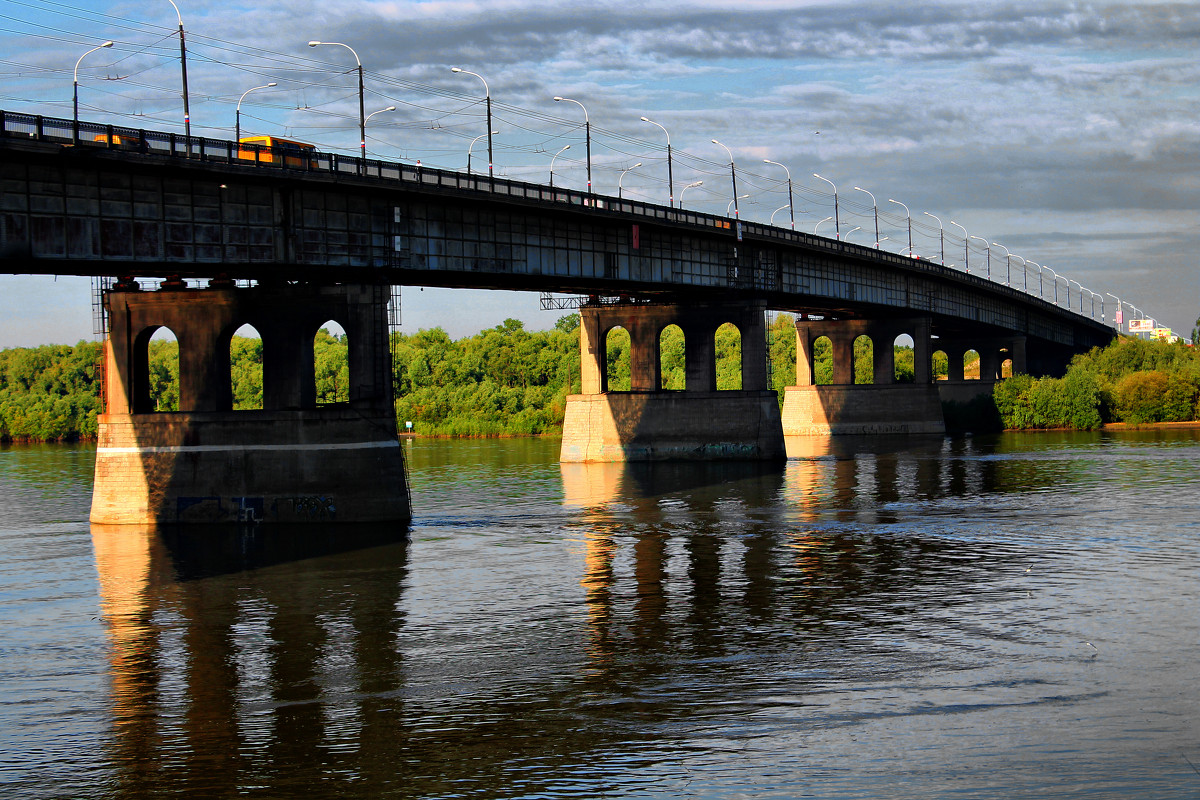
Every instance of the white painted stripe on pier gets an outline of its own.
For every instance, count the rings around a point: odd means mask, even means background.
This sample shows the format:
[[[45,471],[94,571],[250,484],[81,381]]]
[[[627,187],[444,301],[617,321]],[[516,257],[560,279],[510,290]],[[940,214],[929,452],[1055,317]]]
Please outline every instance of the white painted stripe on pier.
[[[97,447],[97,454],[192,453],[283,451],[314,451],[347,450],[400,447],[398,440],[363,442],[315,444],[294,444],[222,445],[170,446],[124,447]]]

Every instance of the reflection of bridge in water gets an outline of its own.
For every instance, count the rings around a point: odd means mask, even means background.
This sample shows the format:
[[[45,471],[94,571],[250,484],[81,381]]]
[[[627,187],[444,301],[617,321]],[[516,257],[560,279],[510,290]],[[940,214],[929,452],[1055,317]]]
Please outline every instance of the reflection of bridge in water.
[[[1006,360],[1014,372],[1056,373],[1074,353],[1111,340],[1114,331],[1095,318],[990,279],[885,251],[771,226],[615,198],[402,164],[313,153],[294,165],[287,159],[248,159],[236,143],[135,130],[0,112],[0,168],[5,185],[0,235],[0,268],[16,273],[79,274],[121,279],[102,298],[109,334],[94,521],[106,523],[195,522],[250,518],[279,522],[302,521],[312,508],[335,509],[337,521],[395,520],[409,516],[400,449],[396,446],[387,322],[390,284],[577,292],[591,298],[581,310],[582,393],[568,400],[562,458],[567,461],[685,458],[782,459],[786,434],[926,433],[943,431],[940,400],[968,398],[988,388]],[[350,332],[349,407],[316,408],[312,335],[329,319]],[[263,409],[250,413],[232,411],[228,343],[241,325],[252,324],[263,337]],[[786,390],[782,413],[768,388],[763,310],[797,311],[797,385]],[[148,407],[148,343],[162,326],[173,330],[180,346],[180,412],[162,414]],[[728,321],[741,332],[741,389],[716,392],[714,331]],[[630,331],[631,391],[609,391],[604,341],[616,326]],[[663,331],[674,324],[684,333],[684,390],[664,391],[660,345]],[[854,385],[853,341],[863,335],[873,340],[873,385]],[[915,362],[912,383],[898,383],[891,345],[899,335],[912,338]],[[814,386],[813,349],[822,336],[831,342],[834,386]],[[980,381],[962,381],[962,354],[970,348],[980,354]],[[934,383],[930,362],[935,348],[949,355],[950,381]],[[146,291],[132,276],[168,277],[158,291]]]
[[[939,444],[926,449],[824,454],[769,468],[754,464],[562,464],[563,507],[548,499],[447,565],[410,564],[411,550],[434,545],[427,537],[406,545],[404,528],[286,528],[220,534],[199,547],[194,533],[169,535],[127,526],[93,526],[92,533],[111,648],[113,790],[128,796],[184,791],[221,797],[252,790],[277,795],[299,794],[319,785],[325,794],[439,796],[452,790],[485,797],[546,791],[567,781],[605,787],[605,758],[634,749],[686,747],[654,721],[674,720],[710,701],[725,714],[751,713],[784,686],[798,698],[825,690],[820,674],[843,669],[856,643],[842,635],[851,622],[858,636],[898,632],[926,628],[1015,567],[996,543],[947,538],[905,525],[904,502],[966,499],[1006,483],[1004,462],[979,459],[969,443]],[[579,536],[578,583],[563,581],[552,595],[507,583],[494,598],[464,585],[500,548],[527,559],[574,532]],[[796,653],[801,653],[810,682],[796,676]]]

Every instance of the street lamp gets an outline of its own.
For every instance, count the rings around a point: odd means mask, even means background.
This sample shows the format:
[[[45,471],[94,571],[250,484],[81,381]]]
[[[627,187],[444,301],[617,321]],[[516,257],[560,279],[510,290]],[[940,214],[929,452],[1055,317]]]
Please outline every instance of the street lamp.
[[[486,80],[479,74],[456,67],[451,68],[452,73],[461,73],[474,76],[482,82],[485,90],[486,122],[486,127],[488,139],[488,161],[489,159],[488,172],[489,178],[493,176],[493,142],[492,137],[493,133],[492,110],[490,91]]]
[[[581,102],[573,99],[559,96],[552,98],[557,102],[565,101],[574,103],[580,107],[583,111],[585,116],[585,137],[586,157],[587,179],[587,190],[588,194],[592,194],[592,180],[591,161],[590,138],[590,118],[586,109]]]
[[[1117,308],[1114,317],[1114,322],[1118,333],[1123,322],[1122,305],[1120,298],[1113,294],[1109,293],[1104,293],[1108,296],[1112,296],[1117,302]]]
[[[235,143],[240,142],[240,106],[245,97],[251,92],[260,89],[273,87],[277,86],[277,82],[271,82],[267,84],[253,87],[243,92],[237,104],[235,116]]]
[[[704,185],[702,180],[690,183],[684,187],[681,191],[680,196],[680,203],[679,208],[682,209],[683,207],[683,200],[684,194],[688,189]]]
[[[990,281],[990,248],[986,239],[976,236],[971,235],[970,238],[979,240],[984,243],[987,256],[987,277]]]
[[[790,205],[784,205],[776,209],[772,214],[770,219],[770,223],[773,227],[774,223],[774,216],[779,212],[777,211],[783,210],[790,207]],[[794,221],[793,224],[794,227]]]
[[[1067,309],[1070,311],[1069,285],[1074,282],[1079,289],[1080,311],[1081,315],[1083,313],[1082,304],[1083,298],[1082,291],[1083,293],[1083,288],[1081,284],[1073,279],[1068,279],[1067,288]]]
[[[1023,275],[1025,276],[1023,280],[1023,291],[1027,291],[1028,286],[1027,285],[1027,260],[1024,258],[1016,254],[1012,254],[1012,257],[1020,260],[1022,264]]]
[[[364,132],[365,130],[365,123],[370,121],[369,120],[374,116],[381,113],[396,111],[396,106],[390,106],[371,113],[372,114],[367,115],[364,121]],[[363,152],[363,156],[365,157],[366,152],[364,145]]]
[[[624,176],[630,171],[642,166],[642,162],[639,162],[634,165],[622,171],[618,183],[618,198],[622,199],[622,185]]]
[[[866,193],[871,197],[874,215],[876,247],[878,248],[878,243],[880,239],[878,221],[878,209],[875,196],[870,191],[857,186],[853,189]]]
[[[674,201],[673,186],[672,163],[671,146],[669,133],[664,126],[643,116],[639,119],[656,126],[662,129],[667,139],[667,159],[668,173],[669,195],[669,207],[673,207]],[[681,192],[681,203],[682,201],[682,190]],[[690,184],[694,186],[699,184]]]
[[[944,241],[944,230],[941,221],[937,216],[925,211],[924,214],[933,218],[938,222],[939,228],[940,254],[940,260],[942,265],[945,266]]]
[[[830,216],[819,221],[814,225],[813,234],[816,235],[819,225],[830,220],[834,219],[834,217]]]
[[[566,150],[570,149],[571,145],[567,144],[558,151],[552,158],[550,164],[549,183],[549,187],[553,189],[554,165],[555,161],[558,156],[559,155]]]
[[[180,11],[174,0],[168,0],[176,11],[178,20],[178,29],[180,45],[180,56],[182,79],[182,94],[184,111],[185,137],[189,156],[191,152],[189,96],[186,63],[185,31]]]
[[[998,243],[992,243],[992,246],[1000,247],[1006,250],[1007,276],[1004,286],[1010,286],[1011,282],[1011,255],[1007,247]]]
[[[902,206],[906,212],[906,216],[908,232],[908,254],[911,259],[913,255],[912,240],[912,230],[911,215],[907,206],[901,202],[893,199],[889,199],[888,202],[896,203]]]
[[[739,196],[735,196],[727,205],[727,217],[730,213],[731,209],[735,206],[738,199],[744,199],[749,197],[749,194],[744,194]]]
[[[109,48],[113,47],[114,42],[110,40],[98,46],[92,48],[79,57],[74,68],[73,89],[73,140],[76,145],[79,141],[79,124],[78,101],[78,72],[80,64],[87,55],[99,49]]]
[[[1039,280],[1042,273],[1041,265],[1029,259],[1028,263],[1033,265],[1038,268],[1039,272]],[[1041,286],[1039,281],[1039,298],[1040,294]],[[1027,286],[1027,279],[1026,284]]]
[[[364,161],[366,157],[365,110],[365,94],[362,62],[354,49],[347,44],[336,42],[323,42],[314,40],[307,43],[311,48],[322,45],[341,46],[349,50],[354,56],[356,60],[358,77],[359,107],[360,135],[360,149],[361,157]],[[363,164],[359,164],[360,172],[363,168]]]
[[[1058,307],[1057,281],[1062,277],[1055,271],[1051,268],[1047,267],[1054,277],[1052,282],[1054,291],[1053,295],[1054,299],[1054,304]]]
[[[970,274],[969,263],[969,235],[964,226],[950,219],[949,224],[958,227],[963,231],[964,237],[964,261],[966,272]]]
[[[834,206],[835,238],[840,239],[840,224],[838,206],[838,194],[836,185],[830,180],[821,176],[813,172],[813,176],[830,184],[833,189]]]
[[[768,159],[764,159],[764,163],[773,164],[782,167],[785,171],[787,178],[789,202],[787,206],[791,211],[791,230],[795,230],[794,210],[793,201],[793,186],[790,171],[786,166],[778,162],[772,161]],[[772,216],[772,225],[773,223],[774,213]]]
[[[861,226],[855,226],[854,228],[850,229],[844,237],[842,237],[842,241],[848,241],[851,234],[856,231],[861,229]]]
[[[469,145],[468,152],[467,173],[471,174],[472,151],[474,144],[478,142],[478,140],[490,134],[498,134],[500,131],[489,131],[474,138]]]
[[[738,197],[736,183],[736,173],[733,156],[729,148],[715,139],[711,139],[712,143],[719,145],[726,150],[730,160],[731,175],[733,195],[733,199],[731,202],[735,219],[739,218],[739,213],[737,201]]]

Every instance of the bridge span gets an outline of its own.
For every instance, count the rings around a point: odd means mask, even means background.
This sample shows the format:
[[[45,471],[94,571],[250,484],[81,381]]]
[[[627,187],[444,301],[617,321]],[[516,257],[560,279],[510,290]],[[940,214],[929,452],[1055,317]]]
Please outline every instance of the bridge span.
[[[497,288],[581,294],[593,298],[583,309],[583,391],[568,407],[563,460],[695,457],[782,457],[782,433],[937,432],[941,424],[940,399],[962,382],[961,370],[935,388],[928,360],[933,350],[980,352],[983,378],[970,392],[990,386],[1006,359],[1017,372],[1060,373],[1071,355],[1108,342],[1116,333],[1102,321],[1004,284],[999,266],[974,274],[879,249],[727,217],[509,180],[315,152],[285,153],[238,143],[0,112],[0,269],[7,273],[70,274],[120,279],[104,297],[109,320],[106,431],[121,436],[102,442],[96,468],[143,480],[144,503],[128,514],[116,507],[99,521],[211,519],[230,515],[290,519],[320,505],[318,487],[250,485],[245,476],[265,469],[310,475],[354,449],[386,460],[395,427],[378,435],[391,401],[386,321],[387,285]],[[373,422],[361,429],[320,417],[311,394],[311,325],[335,318],[352,334],[352,406]],[[232,331],[248,320],[263,334],[266,408],[262,431],[251,434],[229,404],[228,374],[219,374]],[[145,350],[151,332],[168,325],[181,344],[181,417],[166,419],[145,406]],[[786,397],[782,417],[766,381],[763,309],[798,312],[798,384]],[[889,347],[875,347],[875,386],[853,386],[852,339],[864,334],[890,344],[899,333],[913,337],[917,382],[896,385]],[[733,320],[742,332],[743,390],[716,392],[711,335],[722,322]],[[632,333],[633,392],[610,392],[605,384],[604,335],[618,324]],[[685,330],[688,384],[684,392],[662,392],[657,338],[670,323]],[[813,385],[811,347],[823,335],[834,345],[834,387]],[[280,467],[276,445],[295,455],[303,442],[313,453]],[[143,292],[134,277],[168,277],[161,292]],[[181,291],[180,278],[211,279],[207,291]],[[399,450],[390,463],[372,472],[395,482]],[[254,281],[255,288],[237,288],[236,279]]]

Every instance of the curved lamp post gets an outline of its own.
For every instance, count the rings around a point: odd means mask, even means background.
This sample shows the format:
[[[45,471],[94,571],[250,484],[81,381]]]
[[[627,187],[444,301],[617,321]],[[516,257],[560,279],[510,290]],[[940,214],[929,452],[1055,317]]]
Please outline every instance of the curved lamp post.
[[[632,166],[623,170],[621,173],[618,184],[618,199],[622,199],[622,187],[623,179],[628,172],[642,166],[642,162],[638,162]]]
[[[452,73],[460,73],[474,76],[482,82],[485,90],[486,128],[488,140],[488,174],[489,178],[493,176],[493,143],[492,138],[493,132],[492,110],[490,93],[490,89],[485,78],[477,73],[465,70],[458,67],[451,67]]]
[[[744,194],[739,196],[735,196],[727,205],[727,217],[730,213],[731,209],[735,207],[738,199],[744,199],[749,197],[749,194]],[[736,217],[736,210],[735,215]]]
[[[474,144],[478,142],[478,140],[490,134],[498,134],[500,131],[489,131],[481,134],[473,139],[470,144],[468,150],[467,173],[471,175],[472,167],[471,169],[472,159],[472,152]]]
[[[899,204],[904,208],[906,215],[908,234],[908,254],[911,259],[913,255],[912,240],[912,230],[911,215],[907,206],[900,201],[888,198],[888,202]]]
[[[834,213],[833,217],[835,224],[835,238],[840,239],[840,224],[838,202],[838,194],[836,185],[830,180],[821,176],[817,173],[813,173],[813,177],[817,178],[826,182],[833,188],[834,206]]]
[[[774,211],[772,213],[770,220],[770,225],[774,226],[774,216],[779,212],[777,211],[783,210],[790,207],[790,205],[781,206]],[[793,230],[794,228],[794,221],[793,223]]]
[[[776,165],[784,169],[787,178],[789,203],[786,207],[791,209],[790,220],[791,229],[794,231],[795,227],[793,199],[793,186],[790,171],[786,165],[767,159],[763,159],[764,163]],[[774,212],[772,215],[772,225],[773,223]]]
[[[664,126],[642,115],[639,120],[649,123],[658,127],[663,131],[666,136],[667,142],[667,159],[668,175],[669,197],[669,207],[674,207],[674,202],[672,164],[671,144],[669,133]],[[682,190],[681,192],[681,203],[682,201]],[[688,188],[692,185],[697,185],[692,183]]]
[[[850,235],[854,232],[861,229],[861,226],[855,226],[854,228],[850,229],[844,237],[842,237],[842,241],[848,242]]]
[[[587,180],[587,193],[591,194],[592,190],[591,150],[590,149],[590,119],[587,110],[581,102],[573,99],[559,96],[555,96],[553,101],[560,102],[564,101],[574,103],[580,107],[583,111],[585,116],[585,138],[586,158]]]
[[[1117,302],[1117,308],[1114,317],[1114,323],[1118,332],[1120,331],[1120,327],[1123,323],[1122,302],[1118,296],[1110,293],[1104,293],[1108,296],[1112,296]]]
[[[1023,274],[1025,277],[1023,283],[1023,291],[1027,291],[1027,274],[1028,276],[1027,267],[1027,260],[1024,258],[1016,254],[1012,254],[1012,258],[1020,259],[1022,266]]]
[[[1004,286],[1010,286],[1011,282],[1011,255],[1007,247],[998,243],[993,242],[992,246],[1000,247],[1005,249],[1007,268],[1007,277]]]
[[[986,239],[973,235],[969,237],[984,242],[987,259],[986,257],[987,268],[986,276],[990,281],[990,248]]]
[[[970,236],[964,226],[950,219],[949,224],[958,227],[963,231],[964,239],[964,261],[965,269],[968,274],[970,273],[969,262],[969,240]]]
[[[945,265],[944,240],[944,230],[940,218],[934,215],[929,212],[925,211],[924,214],[934,219],[938,222],[939,228],[940,254],[940,261],[943,266]]]
[[[366,121],[365,108],[365,95],[363,71],[362,63],[355,50],[347,44],[336,42],[325,42],[313,40],[308,42],[309,47],[313,47],[325,45],[346,47],[353,54],[356,60],[358,77],[359,107],[360,135],[360,154],[362,159],[366,159],[366,142],[365,125]],[[364,167],[360,163],[360,170]]]
[[[870,191],[856,185],[853,189],[866,193],[871,197],[874,215],[876,247],[878,248],[878,244],[880,239],[879,233],[878,216],[878,208],[875,196]]]
[[[701,186],[704,184],[703,180],[690,183],[684,187],[681,191],[680,196],[680,203],[679,208],[682,209],[683,207],[683,200],[684,194],[688,189]]]
[[[554,169],[554,164],[557,157],[563,152],[570,149],[571,145],[567,144],[558,151],[552,158],[550,163],[549,182],[549,187],[553,189]]]
[[[730,160],[731,177],[733,194],[733,199],[731,203],[735,219],[739,219],[738,198],[736,183],[736,171],[733,157],[731,151],[727,146],[715,139],[711,139],[712,143],[719,145],[727,152]]]
[[[1083,297],[1082,293],[1084,289],[1081,284],[1073,279],[1068,279],[1067,286],[1067,309],[1070,310],[1070,305],[1069,288],[1071,283],[1075,283],[1079,289],[1080,311],[1081,315],[1083,312]]]
[[[371,113],[372,114],[367,115],[364,121],[364,132],[365,130],[365,124],[376,115],[382,113],[396,111],[396,106],[390,106]],[[365,145],[362,151],[364,158],[365,156]]]
[[[819,225],[830,220],[834,219],[834,217],[831,216],[824,218],[819,221],[814,225],[813,234],[816,236]]]
[[[180,56],[182,79],[182,95],[184,110],[185,137],[188,141],[187,147],[189,155],[191,153],[189,96],[186,63],[185,31],[181,15],[178,7],[174,0],[168,0],[176,11],[178,20],[178,29],[180,44]]]
[[[1042,269],[1040,264],[1031,260],[1028,260],[1028,263],[1038,268],[1039,279],[1042,274]],[[1040,283],[1039,285],[1039,293],[1040,291]]]
[[[73,88],[73,139],[76,145],[79,141],[78,85],[78,73],[80,64],[87,55],[100,49],[109,48],[113,47],[114,42],[110,40],[102,44],[92,48],[81,55],[77,61],[74,69]]]
[[[237,104],[235,111],[235,143],[240,142],[240,106],[245,97],[251,92],[260,89],[273,87],[277,86],[277,82],[271,82],[267,84],[253,87],[243,92]]]

